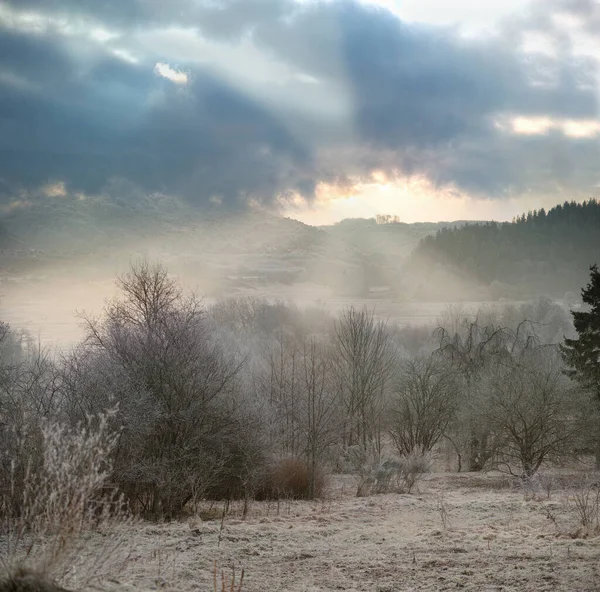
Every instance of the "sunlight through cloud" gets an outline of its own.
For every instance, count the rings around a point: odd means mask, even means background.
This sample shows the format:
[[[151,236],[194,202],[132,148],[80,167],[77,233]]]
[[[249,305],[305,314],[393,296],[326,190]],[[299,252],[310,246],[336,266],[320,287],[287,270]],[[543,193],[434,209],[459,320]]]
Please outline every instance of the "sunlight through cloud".
[[[176,70],[170,67],[170,65],[165,63],[157,62],[155,66],[154,71],[159,75],[165,78],[170,80],[176,84],[187,84],[188,80],[188,75],[184,72]]]

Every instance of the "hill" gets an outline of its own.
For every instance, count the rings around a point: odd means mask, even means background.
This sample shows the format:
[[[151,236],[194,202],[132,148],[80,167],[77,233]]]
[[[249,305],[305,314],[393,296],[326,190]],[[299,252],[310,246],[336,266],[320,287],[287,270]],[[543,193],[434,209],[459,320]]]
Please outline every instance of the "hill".
[[[434,234],[442,228],[454,228],[462,226],[468,223],[463,221],[428,223],[404,223],[400,222],[386,223],[377,223],[376,219],[355,218],[353,219],[345,219],[334,225],[319,227],[333,236],[342,240],[364,254],[371,256],[375,255],[383,257],[397,264],[399,260],[405,259],[417,245],[422,238]]]
[[[349,219],[332,226],[313,227],[292,219],[284,218],[261,211],[237,212],[194,208],[176,199],[164,196],[131,195],[131,188],[117,186],[105,195],[84,198],[68,195],[52,199],[41,199],[7,212],[0,219],[0,274],[6,283],[23,274],[63,277],[76,268],[78,276],[95,281],[113,275],[128,265],[130,259],[142,255],[159,258],[167,263],[173,271],[197,283],[204,294],[234,293],[239,289],[246,290],[254,285],[311,283],[330,289],[335,296],[365,296],[384,287],[388,295],[402,295],[404,291],[400,265],[422,238],[446,226],[458,226],[465,223],[377,224],[375,219]]]
[[[510,223],[479,222],[399,223],[379,223],[374,219],[349,219],[330,226],[314,227],[262,211],[238,212],[198,209],[170,197],[133,195],[115,189],[112,194],[81,200],[74,196],[42,200],[0,216],[0,283],[5,292],[14,284],[38,278],[84,281],[101,281],[126,268],[130,260],[142,255],[163,260],[173,272],[185,278],[206,295],[270,292],[269,286],[316,285],[336,296],[443,301],[468,300],[523,299],[542,295],[562,297],[566,292],[576,292],[587,278],[589,265],[600,260],[600,204],[594,200],[581,204],[573,202],[523,215]]]
[[[76,281],[97,281],[123,270],[134,257],[145,256],[162,259],[175,274],[180,274],[207,295],[230,293],[253,284],[313,282],[343,293],[356,291],[354,284],[363,266],[362,256],[351,246],[322,230],[288,218],[284,218],[261,211],[242,212],[198,209],[171,198],[137,196],[126,200],[104,195],[80,201],[69,196],[60,199],[40,201],[10,211],[0,218],[0,282],[6,286],[22,282],[24,277],[71,278]]]
[[[423,238],[409,258],[405,267],[405,276],[416,287],[414,296],[437,299],[446,281],[452,284],[450,292],[460,283],[466,296],[475,296],[483,299],[504,297],[511,298],[525,298],[540,295],[561,297],[567,292],[575,292],[587,279],[590,265],[600,260],[600,201],[592,200],[582,203],[566,202],[553,208],[547,212],[543,209],[526,214],[509,223],[468,224],[457,228],[442,228],[435,235]]]

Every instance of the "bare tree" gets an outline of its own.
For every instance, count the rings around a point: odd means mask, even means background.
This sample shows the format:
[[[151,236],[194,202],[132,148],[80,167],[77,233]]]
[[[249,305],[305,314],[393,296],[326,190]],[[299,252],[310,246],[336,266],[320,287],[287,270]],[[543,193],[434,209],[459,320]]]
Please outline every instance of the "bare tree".
[[[314,496],[316,491],[317,470],[327,449],[337,442],[339,430],[339,416],[338,399],[332,381],[332,362],[331,353],[326,345],[312,336],[305,339],[303,344],[300,361],[302,381],[302,402],[298,420],[306,440],[305,447],[310,473],[310,497]]]
[[[118,401],[123,401],[135,395],[130,394],[130,382],[126,371],[109,356],[108,352],[95,347],[90,347],[86,344],[79,344],[71,350],[63,354],[60,361],[62,411],[69,425],[74,426],[86,420],[87,417],[96,416],[112,406]]]
[[[255,389],[260,391],[272,417],[268,428],[272,451],[275,456],[299,458],[306,454],[306,430],[304,426],[305,401],[307,396],[307,389],[304,359],[310,341],[315,339],[315,349],[321,358],[321,351],[330,338],[331,317],[322,309],[312,309],[300,310],[294,306],[286,307],[280,303],[271,304],[260,300],[263,310],[259,316],[271,318],[259,321],[253,328],[251,337],[243,329],[237,333],[237,339],[247,344],[251,343],[250,354],[256,374],[254,379]],[[329,359],[327,365],[329,374],[331,364]]]
[[[221,325],[228,327],[237,334],[256,332],[257,326],[264,315],[265,308],[267,308],[267,302],[262,299],[254,297],[244,297],[242,298],[229,298],[218,301],[211,307],[210,312],[211,316]]]
[[[515,462],[520,466],[522,476],[528,478],[535,474],[545,461],[557,461],[574,456],[580,429],[578,417],[582,409],[576,390],[563,373],[562,364],[555,347],[538,347],[525,355],[495,368],[487,382],[491,396],[485,412],[490,425],[500,440],[499,454],[501,462],[511,472]]]
[[[43,421],[55,419],[60,409],[60,376],[51,351],[38,345],[24,332],[14,330],[4,323],[0,323],[0,495],[19,504],[23,502],[21,494],[28,474],[37,470],[43,461],[42,434]],[[20,508],[11,508],[18,512]]]
[[[334,358],[336,378],[345,410],[345,423],[344,444],[348,446],[360,444],[365,451],[370,441],[375,441],[381,446],[381,417],[384,407],[384,397],[394,370],[395,360],[393,345],[386,322],[375,320],[373,313],[363,309],[359,311],[351,307],[343,312],[335,325],[335,340]]]
[[[276,411],[278,418],[272,430],[273,441],[281,455],[296,457],[300,455],[303,445],[297,419],[300,412],[300,391],[302,386],[301,379],[300,350],[295,336],[286,334],[281,329],[269,353],[269,376],[268,381],[269,403]]]
[[[469,471],[481,471],[493,457],[498,443],[485,413],[488,403],[489,391],[483,388],[482,378],[497,366],[521,356],[539,343],[532,323],[528,321],[521,321],[514,329],[494,323],[493,311],[479,311],[473,320],[465,316],[461,319],[449,316],[454,332],[447,331],[444,327],[439,327],[435,333],[439,340],[439,347],[433,355],[444,360],[461,375],[464,382],[463,397],[454,425],[446,434],[458,455],[460,469],[463,450],[466,449]],[[482,316],[487,316],[487,324],[479,323]]]
[[[458,393],[458,384],[454,371],[432,358],[404,362],[398,379],[398,383],[392,398],[391,415],[388,431],[400,455],[409,455],[413,453],[425,454],[430,451],[444,434],[455,413]]]
[[[280,335],[269,353],[267,386],[270,406],[274,409],[276,418],[271,428],[273,449],[281,456],[306,459],[310,467],[312,486],[317,469],[323,458],[325,451],[338,439],[340,414],[338,393],[333,379],[333,364],[330,345],[325,338],[312,335],[288,336]]]
[[[14,331],[8,323],[0,322],[0,413],[5,412],[5,408],[12,400],[15,395],[14,390],[19,379],[22,367],[25,360],[25,338],[24,334]],[[0,424],[2,421],[2,416],[0,416]]]
[[[117,280],[123,297],[109,302],[101,319],[85,318],[87,332],[85,347],[105,368],[97,370],[105,375],[108,369],[120,383],[115,390],[119,397],[122,432],[116,451],[114,478],[133,503],[147,515],[175,516],[198,490],[212,483],[232,452],[239,428],[231,416],[230,395],[242,363],[233,356],[225,353],[206,322],[202,304],[194,294],[185,294],[163,267],[144,261],[132,266],[131,271]]]

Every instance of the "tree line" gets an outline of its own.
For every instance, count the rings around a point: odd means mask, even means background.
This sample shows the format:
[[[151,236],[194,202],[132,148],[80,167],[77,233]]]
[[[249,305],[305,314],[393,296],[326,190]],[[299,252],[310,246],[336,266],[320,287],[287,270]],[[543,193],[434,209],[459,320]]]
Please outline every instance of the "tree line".
[[[575,314],[575,329],[569,319],[569,311],[545,299],[521,306],[483,309],[472,313],[449,307],[436,327],[399,327],[368,310],[349,307],[335,316],[320,308],[304,308],[255,298],[229,298],[208,306],[194,293],[186,292],[163,266],[142,262],[118,279],[120,296],[108,302],[101,316],[81,316],[85,338],[72,350],[61,354],[40,348],[27,335],[0,323],[0,493],[6,507],[30,472],[44,463],[44,428],[53,422],[67,430],[93,430],[99,422],[108,422],[112,435],[109,482],[135,512],[147,517],[175,518],[194,500],[243,497],[247,499],[280,495],[319,496],[324,472],[360,472],[368,462],[376,467],[405,467],[407,459],[425,459],[446,445],[454,454],[456,470],[481,471],[492,467],[529,479],[546,463],[559,463],[595,449],[598,440],[597,399],[590,394],[597,386],[588,373],[589,361],[579,366],[577,331],[586,333],[577,314],[593,314],[597,340],[599,308]],[[302,489],[277,489],[277,466],[298,472],[300,466],[307,477]],[[598,302],[597,270],[588,289]]]
[[[406,268],[409,277],[420,274],[416,273],[425,267],[428,273],[434,273],[437,266],[449,268],[465,279],[475,279],[490,289],[493,297],[528,297],[533,295],[548,294],[561,297],[567,292],[572,292],[584,282],[590,265],[600,257],[600,202],[593,199],[582,203],[566,202],[547,211],[543,208],[518,217],[511,222],[499,223],[468,224],[458,228],[442,228],[434,236],[424,237],[413,253]]]

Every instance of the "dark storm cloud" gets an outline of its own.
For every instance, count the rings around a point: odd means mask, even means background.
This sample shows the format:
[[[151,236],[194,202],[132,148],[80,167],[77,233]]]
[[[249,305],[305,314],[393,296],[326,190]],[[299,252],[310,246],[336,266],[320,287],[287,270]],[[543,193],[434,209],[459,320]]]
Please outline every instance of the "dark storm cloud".
[[[597,141],[568,138],[556,133],[532,138],[516,136],[498,128],[495,118],[507,114],[590,120],[598,115],[595,91],[596,61],[575,58],[566,48],[557,58],[540,55],[525,56],[517,50],[521,24],[505,35],[466,41],[451,29],[407,25],[386,11],[347,1],[298,4],[285,0],[240,0],[213,2],[141,0],[137,1],[11,0],[0,5],[36,11],[48,16],[67,17],[121,33],[121,42],[135,48],[135,32],[171,26],[196,27],[204,37],[230,43],[250,34],[256,47],[292,70],[314,78],[316,84],[348,89],[351,111],[349,120],[322,126],[313,115],[294,110],[294,122],[285,119],[292,111],[269,101],[270,86],[263,84],[261,100],[192,59],[176,65],[189,74],[189,84],[178,86],[152,72],[160,53],[142,55],[138,64],[128,63],[86,37],[66,37],[52,25],[44,32],[4,28],[0,30],[0,188],[7,200],[18,187],[34,188],[53,180],[63,180],[72,191],[97,192],[112,178],[124,178],[146,191],[176,194],[201,203],[217,195],[229,204],[241,204],[248,198],[271,201],[276,194],[296,190],[310,197],[317,182],[367,174],[375,168],[427,174],[436,184],[450,183],[472,192],[487,195],[553,188],[560,182],[576,189],[597,183],[593,176],[598,154]],[[551,20],[538,11],[536,22],[526,25],[544,30]],[[340,146],[340,127],[352,128],[352,139]],[[587,3],[581,1],[572,9],[582,11]],[[301,128],[304,133],[293,135],[291,128]]]
[[[98,192],[109,178],[120,177],[130,180],[146,190],[177,194],[193,200],[206,200],[215,196],[232,203],[242,197],[272,197],[273,192],[297,189],[311,190],[312,177],[302,172],[310,169],[310,156],[266,110],[205,71],[197,69],[192,72],[190,85],[180,88],[153,73],[152,64],[133,65],[105,54],[99,54],[81,68],[53,36],[31,36],[2,31],[0,37],[0,72],[9,72],[23,81],[21,85],[0,79],[0,178],[11,187],[35,187],[54,180],[64,180],[72,191]]]

